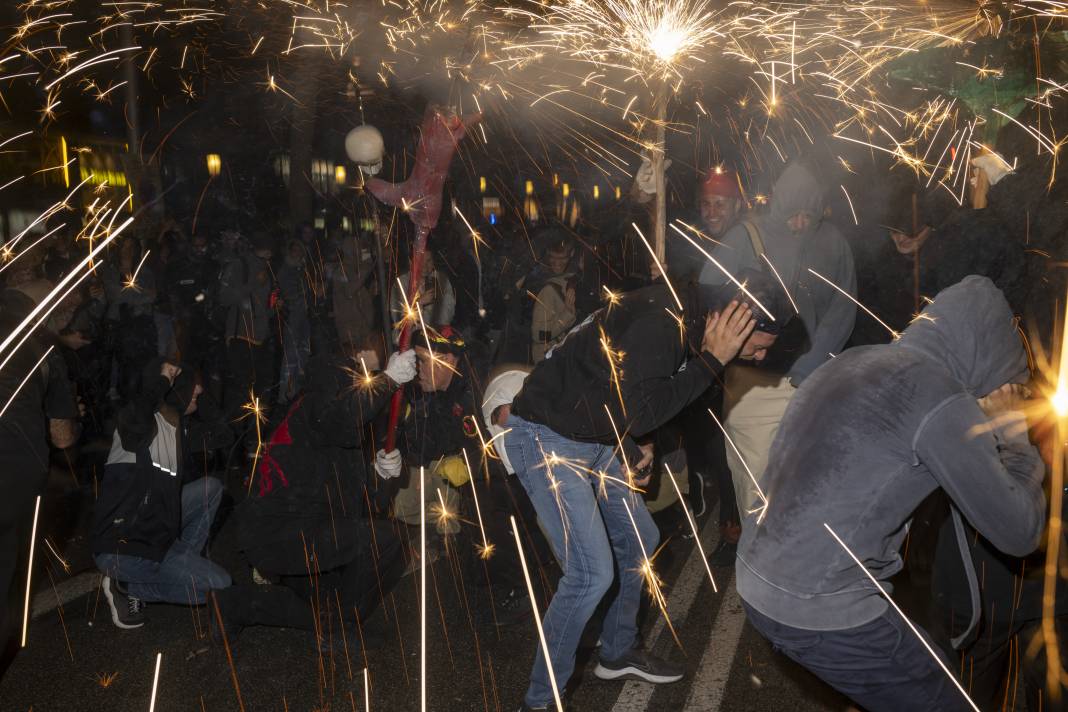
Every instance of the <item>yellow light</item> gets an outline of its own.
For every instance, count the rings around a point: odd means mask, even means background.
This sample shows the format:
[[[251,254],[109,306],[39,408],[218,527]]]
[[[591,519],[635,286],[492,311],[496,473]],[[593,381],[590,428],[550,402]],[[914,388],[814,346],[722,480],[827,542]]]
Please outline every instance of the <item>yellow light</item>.
[[[1068,389],[1062,386],[1051,397],[1051,404],[1056,413],[1061,417],[1068,417]]]
[[[212,153],[207,155],[206,159],[208,171],[210,176],[217,176],[221,171],[221,155]]]
[[[486,193],[487,184],[486,177],[482,176],[479,181],[479,185],[480,193]]]
[[[342,165],[338,165],[335,169],[335,180],[338,185],[343,185],[346,183],[347,175],[346,168]]]
[[[554,187],[558,185],[559,183],[559,177],[557,173],[553,174],[552,182]]]
[[[530,179],[525,182],[525,195],[530,196],[532,195],[534,190],[533,183]]]
[[[70,187],[70,178],[68,160],[68,146],[65,137],[61,136],[61,159],[63,166],[63,176],[66,189]]]
[[[568,198],[569,197],[570,189],[569,184],[565,182],[562,187],[562,194],[564,198]]]
[[[595,200],[599,199],[600,194],[599,185],[595,185],[593,188],[593,197]]]
[[[618,185],[615,188],[615,196],[616,200],[620,200],[621,198],[621,189]]]

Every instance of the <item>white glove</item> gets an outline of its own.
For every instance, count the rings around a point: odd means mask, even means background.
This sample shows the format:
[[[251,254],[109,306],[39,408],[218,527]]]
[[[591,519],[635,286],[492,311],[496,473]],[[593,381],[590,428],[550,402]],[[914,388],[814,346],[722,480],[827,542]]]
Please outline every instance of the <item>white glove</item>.
[[[385,480],[392,479],[401,476],[402,464],[402,457],[400,451],[395,449],[387,453],[383,450],[377,451],[374,463],[374,468],[378,476]]]
[[[412,380],[416,374],[416,355],[414,349],[410,349],[404,352],[395,352],[390,357],[384,372],[392,381],[399,385],[405,384]]]
[[[655,195],[657,191],[656,176],[653,169],[653,165],[648,155],[643,154],[641,164],[635,176],[635,183],[640,191],[647,194]],[[666,170],[670,167],[672,163],[671,159],[664,160],[664,169]]]

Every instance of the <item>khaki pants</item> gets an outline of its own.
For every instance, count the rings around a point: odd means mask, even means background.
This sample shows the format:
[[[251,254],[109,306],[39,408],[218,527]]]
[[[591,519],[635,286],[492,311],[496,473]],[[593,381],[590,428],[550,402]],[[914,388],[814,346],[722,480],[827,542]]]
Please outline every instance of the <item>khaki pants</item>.
[[[438,473],[438,462],[424,469],[424,485],[422,489],[422,497],[425,502],[427,523],[435,526],[439,534],[457,534],[461,528],[458,519],[460,503],[458,493],[450,487]],[[421,505],[420,496],[420,467],[408,467],[408,484],[398,491],[393,501],[394,517],[408,525],[419,526]],[[445,503],[446,509],[454,516],[444,519],[440,516],[441,506],[438,493]]]
[[[791,385],[786,377],[747,366],[730,366],[726,375],[724,408],[725,414],[724,429],[739,452],[726,443],[726,458],[732,477],[740,515],[744,519],[747,514],[761,503],[752,479],[761,484],[768,461],[770,448],[787,407],[796,389]]]
[[[649,484],[657,486],[655,498],[646,500],[646,505],[650,513],[656,513],[664,510],[678,502],[679,496],[670,480],[667,470],[662,470],[656,478]],[[681,470],[677,471],[675,467],[671,467],[671,472],[684,498],[689,492],[689,478],[688,469],[684,463]]]

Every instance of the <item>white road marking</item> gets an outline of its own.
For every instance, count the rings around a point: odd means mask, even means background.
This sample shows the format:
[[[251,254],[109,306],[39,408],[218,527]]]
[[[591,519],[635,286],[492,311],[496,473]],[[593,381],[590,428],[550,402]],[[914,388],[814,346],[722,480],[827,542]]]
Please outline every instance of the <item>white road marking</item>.
[[[65,605],[71,601],[91,591],[99,585],[101,576],[97,571],[89,571],[57,584],[53,590],[51,586],[39,592],[34,596],[32,606],[32,617],[36,618],[55,609],[60,605]]]
[[[683,709],[704,712],[716,712],[720,709],[746,618],[745,612],[735,588],[732,574],[731,580],[724,587],[725,600],[721,604],[705,651],[698,666],[691,688],[691,692]]]

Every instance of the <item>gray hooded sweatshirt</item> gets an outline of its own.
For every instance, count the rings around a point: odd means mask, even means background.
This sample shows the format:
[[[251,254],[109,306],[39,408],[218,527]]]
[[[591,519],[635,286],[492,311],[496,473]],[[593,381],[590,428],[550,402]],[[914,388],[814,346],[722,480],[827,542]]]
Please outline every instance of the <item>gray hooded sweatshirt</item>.
[[[824,209],[824,193],[817,178],[801,164],[790,164],[774,185],[768,213],[751,220],[758,230],[767,256],[767,262],[756,253],[745,225],[740,223],[726,233],[723,243],[710,254],[734,276],[749,268],[764,272],[775,278],[768,266],[769,260],[796,304],[808,338],[808,347],[791,366],[787,374],[794,385],[798,385],[821,364],[842,350],[852,331],[856,315],[856,306],[851,300],[807,270],[811,268],[852,295],[856,296],[856,277],[851,250],[835,226],[822,220]],[[710,262],[705,262],[699,280],[702,284],[723,285],[729,280],[723,271]],[[812,228],[804,234],[794,235],[786,222],[799,212],[808,212],[813,218]]]
[[[1029,554],[1037,545],[1045,523],[1044,464],[1027,438],[1025,421],[1020,413],[989,420],[976,401],[1007,382],[1022,383],[1028,376],[1026,357],[1005,298],[989,279],[973,275],[942,291],[896,343],[850,349],[817,370],[794,395],[773,444],[763,483],[769,504],[761,523],[751,514],[743,528],[736,565],[738,594],[758,611],[783,624],[808,630],[837,630],[858,627],[882,614],[888,606],[873,584],[823,526],[828,524],[882,584],[903,567],[899,552],[912,512],[935,488],[943,487],[961,514],[998,549],[1015,557]]]

